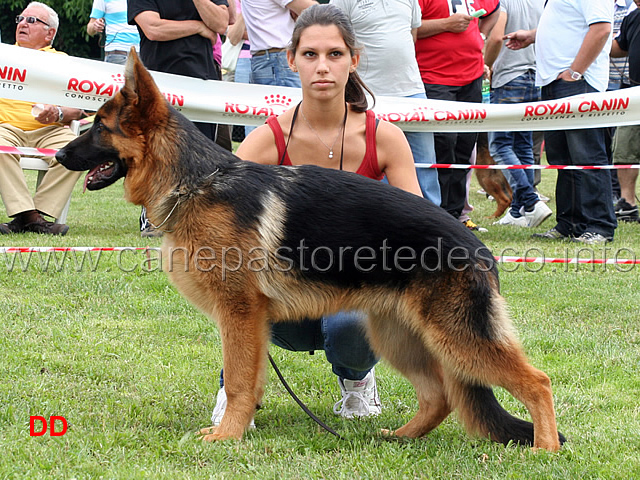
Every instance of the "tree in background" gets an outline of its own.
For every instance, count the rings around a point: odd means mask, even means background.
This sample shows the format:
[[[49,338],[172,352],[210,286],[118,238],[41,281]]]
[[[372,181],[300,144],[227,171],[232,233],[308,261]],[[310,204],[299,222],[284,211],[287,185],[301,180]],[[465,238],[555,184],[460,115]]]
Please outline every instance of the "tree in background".
[[[73,56],[100,59],[102,54],[99,43],[101,39],[97,36],[92,38],[88,36],[86,29],[92,5],[92,0],[38,0],[50,6],[58,13],[60,21],[60,27],[53,44],[54,48]],[[2,34],[2,42],[8,44],[15,44],[15,17],[21,13],[31,0],[2,0],[3,7],[0,12],[0,27]]]

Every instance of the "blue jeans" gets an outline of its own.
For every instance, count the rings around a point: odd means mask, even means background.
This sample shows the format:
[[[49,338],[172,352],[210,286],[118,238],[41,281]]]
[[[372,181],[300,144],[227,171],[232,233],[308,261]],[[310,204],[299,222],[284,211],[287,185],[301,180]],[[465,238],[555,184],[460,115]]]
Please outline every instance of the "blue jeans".
[[[333,372],[340,377],[352,380],[362,380],[376,364],[378,359],[368,344],[364,332],[364,324],[366,317],[364,313],[355,311],[345,311],[313,320],[309,319],[294,323],[280,323],[272,325],[272,342],[276,345],[291,351],[305,351],[324,350],[327,359],[332,365]]]
[[[105,55],[104,61],[110,63],[125,65],[126,63],[127,55],[118,54],[106,52]]]
[[[414,159],[414,163],[419,163],[432,164],[436,163],[436,159],[434,143],[434,136],[432,132],[404,132],[406,138],[410,146]],[[441,202],[441,198],[440,187],[438,179],[438,173],[436,169],[421,168],[417,168],[416,171],[421,190],[424,197],[439,206]],[[407,97],[410,98],[428,98],[424,92]]]
[[[272,343],[289,351],[307,351],[324,350],[327,359],[332,365],[332,370],[337,376],[351,380],[362,380],[379,360],[369,346],[364,333],[364,324],[366,317],[362,312],[352,311],[346,311],[314,320],[306,319],[299,322],[291,322],[272,324]],[[223,370],[220,374],[220,387],[224,387]]]
[[[301,84],[298,74],[290,69],[287,60],[286,51],[271,53],[267,52],[263,55],[250,57],[250,83],[254,84],[300,88]],[[257,127],[249,126],[245,126],[245,134],[247,135]]]
[[[235,71],[234,78],[234,83],[250,83],[251,73],[251,58],[245,58],[238,58]],[[246,136],[257,127],[252,126],[244,126]]]
[[[251,57],[251,79],[250,83],[264,85],[292,87],[300,88],[301,86],[298,74],[290,69],[287,61],[286,52],[284,50],[280,52],[272,53],[267,52],[263,55]]]
[[[244,57],[246,58],[238,58],[235,71],[234,78],[234,83],[250,83],[251,75],[251,58]]]
[[[586,232],[598,233],[606,237],[613,237],[617,224],[614,212],[610,175],[607,170],[558,170],[556,187],[557,223],[556,229],[564,235],[579,236]],[[562,164],[575,165],[608,165],[608,160],[605,144],[605,128],[591,128],[554,131],[545,131],[545,141],[548,163],[554,165]],[[552,100],[597,91],[584,80],[572,82],[557,80],[542,88],[542,100]]]
[[[489,150],[496,163],[502,165],[533,165],[534,161],[533,148],[533,136],[531,131],[525,132],[488,132]],[[535,72],[532,69],[502,86],[491,90],[491,104],[508,104],[539,101],[540,97],[539,88],[535,86]],[[533,170],[506,170],[505,175],[508,179],[513,191],[513,199],[511,205],[511,212],[514,217],[521,217],[520,208],[525,207],[532,207],[538,201],[538,197],[533,187],[534,179]]]

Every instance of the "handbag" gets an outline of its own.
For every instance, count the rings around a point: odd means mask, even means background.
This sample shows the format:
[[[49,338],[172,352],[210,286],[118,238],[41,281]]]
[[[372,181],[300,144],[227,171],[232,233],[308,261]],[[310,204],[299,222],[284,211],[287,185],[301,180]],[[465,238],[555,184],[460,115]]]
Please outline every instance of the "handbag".
[[[244,42],[242,40],[235,45],[233,45],[227,37],[222,45],[221,50],[222,56],[221,65],[222,69],[226,70],[228,73],[235,72],[237,61]]]

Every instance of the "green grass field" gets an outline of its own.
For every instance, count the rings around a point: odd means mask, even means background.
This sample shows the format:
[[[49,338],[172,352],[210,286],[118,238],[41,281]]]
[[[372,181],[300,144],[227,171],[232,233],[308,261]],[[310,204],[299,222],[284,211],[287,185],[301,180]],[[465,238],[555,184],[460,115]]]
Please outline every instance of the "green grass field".
[[[349,421],[333,416],[332,406],[339,398],[339,388],[322,351],[313,356],[271,348],[271,352],[295,392],[321,417],[345,438],[340,440],[319,429],[290,398],[271,370],[263,407],[255,416],[256,427],[241,443],[202,444],[193,433],[209,424],[221,361],[220,339],[215,325],[187,303],[142,252],[58,256],[0,254],[0,376],[0,479],[44,478],[111,479],[162,478],[170,479],[241,478],[278,479],[498,478],[621,479],[640,478],[640,266],[501,264],[501,286],[521,339],[532,363],[552,377],[559,428],[569,440],[559,453],[531,452],[528,448],[503,446],[467,436],[454,414],[427,437],[416,440],[388,440],[379,433],[382,428],[396,428],[412,417],[417,407],[412,387],[383,361],[376,369],[384,410],[378,418]],[[137,230],[138,208],[123,201],[121,182],[107,190],[82,194],[78,185],[73,195],[66,238],[31,235],[0,236],[1,246],[159,246],[160,240],[142,240]],[[490,228],[488,233],[479,234],[495,254],[556,257],[637,258],[640,253],[640,224],[619,226],[614,244],[581,250],[571,243],[546,243],[529,239],[532,230],[493,226],[484,217],[493,211],[494,204],[478,193],[475,181],[472,188],[473,220]],[[66,417],[68,433],[58,437],[28,435],[31,415]],[[527,419],[525,408],[500,388],[496,393],[506,409]],[[555,172],[544,171],[541,192],[553,197]],[[551,219],[534,231],[542,231],[554,225]]]

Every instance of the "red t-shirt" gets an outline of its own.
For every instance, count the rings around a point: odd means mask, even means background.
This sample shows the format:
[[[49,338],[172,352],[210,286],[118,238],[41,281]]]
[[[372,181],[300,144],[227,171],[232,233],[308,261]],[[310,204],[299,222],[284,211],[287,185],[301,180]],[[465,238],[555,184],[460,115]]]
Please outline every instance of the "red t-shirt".
[[[478,26],[478,20],[473,19],[465,31],[460,33],[446,32],[418,40],[416,44],[416,55],[422,78],[424,83],[457,86],[467,85],[482,76],[484,68],[484,62],[482,53],[483,43]],[[484,8],[487,12],[484,16],[488,16],[499,8],[499,0],[418,0],[422,11],[422,20],[446,18],[456,13],[470,14]]]

